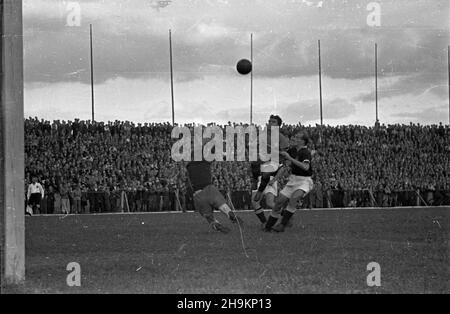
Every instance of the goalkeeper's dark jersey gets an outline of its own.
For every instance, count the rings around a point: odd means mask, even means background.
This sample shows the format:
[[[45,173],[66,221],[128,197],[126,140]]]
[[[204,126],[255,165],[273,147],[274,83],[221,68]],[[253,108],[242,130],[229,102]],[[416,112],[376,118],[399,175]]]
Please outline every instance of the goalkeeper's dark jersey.
[[[208,186],[212,184],[211,163],[206,161],[193,161],[187,164],[187,169],[189,178],[194,192],[201,190]]]

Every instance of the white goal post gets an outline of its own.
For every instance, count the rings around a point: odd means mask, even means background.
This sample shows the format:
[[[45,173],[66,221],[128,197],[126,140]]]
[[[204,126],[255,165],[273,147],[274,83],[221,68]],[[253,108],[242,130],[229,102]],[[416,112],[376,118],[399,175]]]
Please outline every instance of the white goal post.
[[[0,24],[2,36],[1,55],[1,79],[0,142],[0,189],[1,226],[2,242],[2,276],[5,284],[21,284],[25,279],[25,222],[24,151],[23,62],[23,36],[22,13],[22,0],[0,0]]]

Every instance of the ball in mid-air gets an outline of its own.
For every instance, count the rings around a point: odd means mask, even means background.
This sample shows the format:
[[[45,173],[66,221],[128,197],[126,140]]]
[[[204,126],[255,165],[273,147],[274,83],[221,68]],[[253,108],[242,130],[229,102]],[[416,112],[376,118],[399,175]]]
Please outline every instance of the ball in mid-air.
[[[249,74],[252,70],[252,65],[251,61],[250,61],[246,59],[241,59],[237,64],[237,70],[240,74],[245,75]]]

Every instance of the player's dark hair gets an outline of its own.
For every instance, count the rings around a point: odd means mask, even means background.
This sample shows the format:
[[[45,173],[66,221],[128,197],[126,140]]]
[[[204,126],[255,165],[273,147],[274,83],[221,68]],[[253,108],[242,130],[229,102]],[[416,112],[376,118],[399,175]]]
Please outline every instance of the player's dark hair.
[[[274,119],[278,121],[278,125],[281,127],[282,126],[282,122],[283,122],[281,118],[279,117],[281,116],[276,115],[272,115],[271,114],[270,119]]]

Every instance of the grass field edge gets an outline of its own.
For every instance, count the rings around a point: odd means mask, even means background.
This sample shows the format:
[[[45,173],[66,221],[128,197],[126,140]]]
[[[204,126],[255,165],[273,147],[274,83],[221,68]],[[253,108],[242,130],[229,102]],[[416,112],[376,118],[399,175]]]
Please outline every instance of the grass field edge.
[[[444,205],[446,206],[430,206],[426,207],[422,206],[398,207],[366,207],[334,208],[326,208],[304,209],[299,211],[311,212],[316,211],[349,211],[372,210],[402,210],[427,209],[431,210],[436,209],[445,209],[450,210],[450,206]],[[66,215],[62,214],[52,214],[34,215],[31,217],[58,217],[81,216],[105,216],[128,215],[157,215],[172,214],[176,215],[181,214],[195,213],[195,211],[189,211],[185,212],[179,211],[163,211],[159,212],[128,212],[106,213],[73,214]],[[251,213],[253,210],[237,210],[234,212],[241,213]],[[266,212],[271,212],[271,210],[263,210]]]

